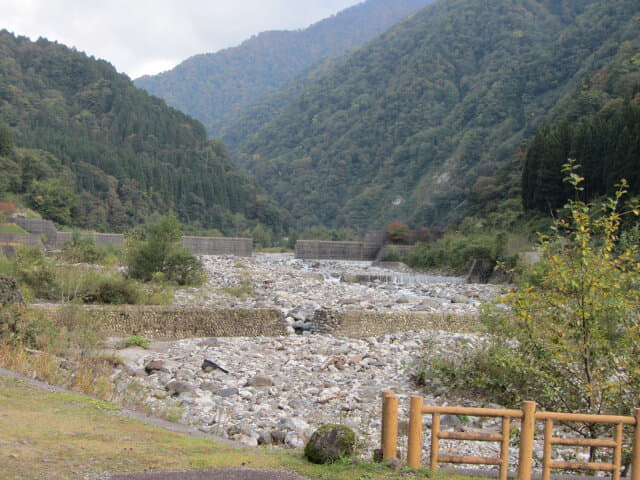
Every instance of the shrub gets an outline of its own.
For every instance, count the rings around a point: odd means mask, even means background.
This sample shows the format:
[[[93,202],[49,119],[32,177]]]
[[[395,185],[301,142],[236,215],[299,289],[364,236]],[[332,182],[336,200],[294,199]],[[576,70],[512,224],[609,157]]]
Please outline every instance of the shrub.
[[[458,364],[439,365],[439,373],[460,387],[481,389],[489,395],[507,403],[514,403],[523,399],[537,401],[544,409],[590,413],[629,414],[640,402],[640,373],[637,362],[640,355],[640,256],[637,244],[622,252],[614,253],[622,214],[618,212],[619,201],[626,190],[624,181],[614,197],[604,202],[602,214],[594,213],[594,207],[579,200],[568,201],[565,218],[556,220],[553,236],[541,237],[542,261],[537,264],[532,275],[524,276],[516,289],[484,312],[483,320],[495,340],[484,349],[467,353],[466,358]],[[569,163],[565,168],[570,182],[579,193],[582,179],[575,174],[575,165]],[[586,423],[580,427],[580,434],[591,437],[599,436],[601,426]],[[640,211],[634,207],[636,216]]]
[[[11,272],[5,272],[14,277],[18,283],[23,294],[28,298],[33,296],[44,299],[54,299],[56,294],[56,272],[55,267],[39,248],[23,246],[18,248],[17,254],[15,260],[9,263]]]
[[[392,243],[403,244],[408,243],[411,237],[411,232],[408,226],[399,222],[392,222],[388,227],[387,232],[387,236]]]
[[[128,238],[128,272],[131,277],[145,281],[151,281],[155,274],[161,273],[165,275],[167,279],[182,285],[190,284],[195,285],[202,283],[204,276],[202,264],[195,255],[185,249],[179,244],[182,234],[182,227],[176,218],[172,216],[166,216],[161,218],[155,223],[147,226],[146,233],[138,231]]]
[[[120,344],[122,348],[126,348],[132,346],[138,346],[145,349],[149,347],[149,341],[143,337],[135,335],[133,335],[128,338],[123,340]]]

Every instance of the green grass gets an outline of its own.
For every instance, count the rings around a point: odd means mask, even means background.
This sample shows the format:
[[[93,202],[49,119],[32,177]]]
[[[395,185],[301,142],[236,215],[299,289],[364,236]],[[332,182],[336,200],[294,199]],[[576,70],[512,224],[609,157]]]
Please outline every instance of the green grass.
[[[70,394],[53,394],[37,390],[23,381],[0,377],[0,462],[4,478],[18,479],[53,478],[64,480],[90,477],[103,472],[118,473],[148,471],[194,470],[230,467],[241,467],[277,470],[292,470],[312,479],[359,480],[447,478],[460,479],[464,478],[444,473],[431,473],[426,470],[394,472],[380,465],[368,462],[352,464],[346,461],[326,466],[311,465],[299,452],[253,448],[239,448],[171,432],[122,417],[112,403]]]
[[[0,234],[28,234],[28,232],[21,227],[15,224],[5,223],[4,224],[0,224]]]

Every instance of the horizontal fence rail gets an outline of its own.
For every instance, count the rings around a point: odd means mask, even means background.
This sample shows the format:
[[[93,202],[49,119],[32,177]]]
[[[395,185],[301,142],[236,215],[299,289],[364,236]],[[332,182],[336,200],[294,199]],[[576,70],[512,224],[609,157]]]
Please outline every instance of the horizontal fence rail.
[[[484,465],[499,466],[499,479],[506,480],[508,476],[509,458],[509,445],[512,420],[520,420],[520,440],[518,460],[518,480],[531,480],[536,421],[544,421],[542,475],[542,480],[549,480],[552,469],[599,471],[611,472],[613,480],[620,480],[625,425],[633,427],[633,439],[630,480],[640,480],[640,409],[636,409],[633,417],[625,416],[546,412],[537,412],[536,402],[524,402],[521,410],[446,406],[425,406],[421,396],[412,396],[410,400],[407,463],[408,467],[414,469],[420,468],[422,453],[422,441],[423,415],[432,415],[430,461],[430,470],[438,470],[440,463]],[[383,460],[387,460],[397,455],[398,398],[393,392],[383,392],[382,448]],[[501,433],[441,431],[440,418],[442,414],[502,418]],[[482,457],[439,454],[439,440],[495,442],[500,444],[500,455],[495,457]],[[569,423],[574,422],[612,425],[614,429],[613,438],[565,438],[552,436],[555,422]],[[552,456],[553,445],[575,447],[603,448],[612,450],[612,462],[579,462],[553,461]]]

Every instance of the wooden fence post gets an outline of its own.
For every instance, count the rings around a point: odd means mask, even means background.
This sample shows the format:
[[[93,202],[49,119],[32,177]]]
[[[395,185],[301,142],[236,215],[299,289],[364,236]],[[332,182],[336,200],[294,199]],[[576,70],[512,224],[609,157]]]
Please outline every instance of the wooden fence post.
[[[630,480],[640,480],[640,408],[635,408],[634,413],[635,418],[634,437],[632,451],[632,458],[631,475]]]
[[[412,396],[410,400],[409,428],[408,437],[408,441],[407,464],[410,469],[418,469],[420,468],[422,453],[422,409],[424,400],[422,396]]]
[[[398,397],[392,392],[383,392],[383,418],[381,430],[382,430],[382,455],[383,461],[395,457],[397,454],[398,418]]]
[[[533,449],[535,430],[536,402],[527,401],[523,403],[523,415],[521,427],[520,449],[519,454],[518,480],[531,480]]]

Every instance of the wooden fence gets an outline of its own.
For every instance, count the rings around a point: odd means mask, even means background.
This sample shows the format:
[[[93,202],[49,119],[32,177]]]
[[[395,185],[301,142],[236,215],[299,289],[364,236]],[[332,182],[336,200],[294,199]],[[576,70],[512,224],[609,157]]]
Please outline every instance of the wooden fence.
[[[611,471],[613,480],[620,480],[621,473],[624,425],[633,427],[633,441],[630,480],[640,480],[640,409],[636,409],[633,416],[596,415],[548,412],[537,412],[535,402],[524,402],[521,410],[459,407],[424,406],[422,397],[412,395],[410,404],[407,461],[409,468],[416,469],[420,467],[422,454],[422,437],[423,415],[428,414],[432,415],[430,462],[430,469],[435,472],[441,463],[487,465],[499,466],[499,479],[504,480],[508,478],[510,431],[513,418],[520,421],[520,441],[517,480],[531,480],[536,421],[544,421],[544,449],[542,469],[542,480],[550,480],[551,469]],[[454,432],[440,430],[440,418],[442,414],[502,418],[501,433]],[[397,456],[398,397],[392,392],[383,392],[382,446],[383,460]],[[500,457],[482,457],[451,455],[440,455],[439,442],[444,439],[449,440],[495,442],[500,443]],[[552,461],[552,449],[554,445],[597,448],[605,448],[613,450],[611,463]],[[570,423],[575,422],[615,425],[613,438],[565,438],[553,436],[554,422]]]

